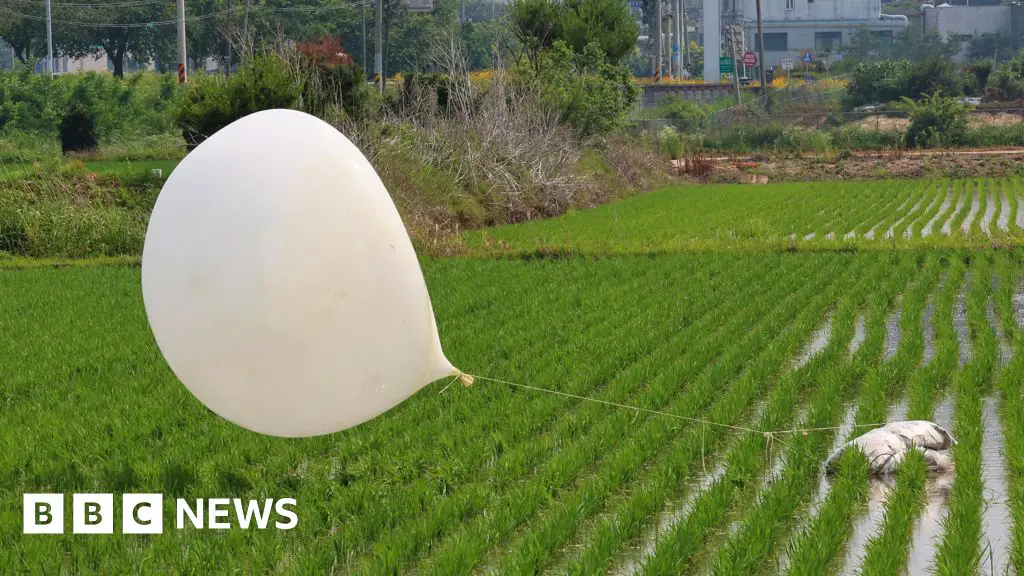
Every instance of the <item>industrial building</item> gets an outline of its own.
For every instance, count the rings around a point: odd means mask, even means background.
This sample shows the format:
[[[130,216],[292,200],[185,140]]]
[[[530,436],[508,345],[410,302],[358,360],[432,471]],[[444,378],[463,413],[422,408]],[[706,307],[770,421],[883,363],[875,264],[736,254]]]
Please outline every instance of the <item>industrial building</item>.
[[[779,69],[786,59],[800,61],[807,57],[813,60],[823,57],[835,57],[842,46],[850,41],[851,35],[860,30],[866,30],[883,42],[891,42],[897,32],[906,28],[910,24],[906,16],[882,14],[881,0],[780,0],[762,2],[762,24],[764,35],[765,65]],[[730,29],[713,20],[725,16],[728,23],[736,27],[742,27],[744,44],[739,50],[757,46],[757,14],[755,0],[743,0],[735,13],[713,9],[721,0],[705,0],[705,80],[713,82],[719,80],[717,45],[721,40],[715,30]]]

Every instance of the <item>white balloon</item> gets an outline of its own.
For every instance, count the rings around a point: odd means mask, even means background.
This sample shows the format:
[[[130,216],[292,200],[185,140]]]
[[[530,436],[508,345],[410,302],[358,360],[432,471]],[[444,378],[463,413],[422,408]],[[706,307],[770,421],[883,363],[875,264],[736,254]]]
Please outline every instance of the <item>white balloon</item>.
[[[427,288],[412,243],[389,194],[367,159],[346,137],[326,123],[308,114],[287,110],[270,110],[248,115],[217,132],[188,154],[167,179],[152,212],[142,256],[142,293],[155,341],[174,373],[195,396],[216,414],[249,430],[284,437],[316,436],[344,430],[380,415],[435,380],[462,374],[444,356]]]

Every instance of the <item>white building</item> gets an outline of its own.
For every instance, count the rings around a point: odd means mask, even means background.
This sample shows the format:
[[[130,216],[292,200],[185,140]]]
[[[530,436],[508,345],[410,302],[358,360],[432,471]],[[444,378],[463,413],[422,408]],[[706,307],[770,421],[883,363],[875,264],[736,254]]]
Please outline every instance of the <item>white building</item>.
[[[909,23],[906,16],[882,14],[881,0],[762,0],[765,58],[768,66],[775,66],[778,71],[782,59],[789,58],[798,62],[809,52],[813,61],[836,52],[845,44],[849,43],[853,34],[860,30],[866,30],[884,44],[892,41],[897,31],[903,30]],[[749,46],[756,47],[757,20],[755,0],[743,0],[742,20]]]
[[[1013,34],[1012,25],[1015,20],[1015,7],[1008,5],[966,6],[952,6],[945,3],[937,6],[925,5],[922,10],[924,31],[936,32],[944,38],[952,36],[964,41],[960,51],[955,59],[962,62],[966,60],[967,52],[966,42],[972,38],[987,34],[997,34],[1008,38]]]

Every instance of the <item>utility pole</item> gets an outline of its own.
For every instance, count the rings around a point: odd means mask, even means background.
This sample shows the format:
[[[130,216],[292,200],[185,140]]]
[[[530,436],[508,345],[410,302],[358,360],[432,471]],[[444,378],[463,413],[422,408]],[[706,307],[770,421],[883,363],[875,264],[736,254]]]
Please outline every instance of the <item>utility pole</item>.
[[[686,0],[679,0],[681,11],[682,40],[683,42],[683,59],[682,61],[683,69],[686,70],[690,61],[689,52],[688,33],[688,29],[686,15],[686,8],[685,6]]]
[[[663,53],[663,47],[662,12],[662,0],[655,0],[656,5],[657,41],[656,79],[657,83],[661,83],[662,77]]]
[[[730,51],[733,62],[732,73],[735,95],[735,101],[737,106],[741,104],[741,99],[739,77],[738,71],[739,67],[739,63],[737,61],[737,56],[735,30],[735,26],[731,24],[729,27]],[[735,12],[733,14],[732,22],[735,22]]]
[[[232,56],[233,48],[232,43],[234,39],[234,30],[233,7],[232,0],[227,1],[228,11],[229,29],[228,36],[227,53],[226,76],[230,75],[232,64]]]
[[[678,78],[682,79],[684,75],[683,46],[683,37],[684,19],[683,0],[675,0],[674,11],[676,15],[675,22],[675,42],[674,47],[677,66],[676,74]]]
[[[361,41],[362,39],[362,58],[361,63],[364,74],[367,69],[366,52],[366,6],[364,2],[361,6],[362,28]]]
[[[184,0],[177,0],[177,33],[178,55],[178,79],[180,84],[184,84],[187,80],[186,63],[186,42],[185,19],[185,13]]]
[[[703,50],[704,56],[704,83],[719,83],[721,79],[720,64],[719,60],[722,53],[722,0],[703,0],[702,17],[703,22],[704,42]]]
[[[757,42],[759,53],[759,73],[762,96],[767,95],[770,88],[767,84],[766,75],[766,67],[764,43],[763,23],[762,16],[762,4],[761,0],[756,0],[757,34]],[[766,96],[765,100],[767,106],[769,101]]]
[[[465,0],[460,0],[460,18],[459,22],[461,26],[465,21]]]
[[[376,0],[375,9],[375,34],[376,38],[375,47],[374,74],[375,82],[380,93],[383,94],[383,72],[382,39],[383,0]]]
[[[45,4],[46,16],[47,48],[48,46],[47,71],[50,73],[51,77],[55,77],[55,71],[53,50],[52,37],[52,23],[51,4],[50,0],[46,0]]]
[[[674,35],[675,21],[671,12],[668,16],[668,20],[669,24],[667,33],[668,41],[668,52],[669,64],[668,68],[667,79],[671,82],[673,78],[674,70],[676,66],[677,51],[674,49],[676,40]]]

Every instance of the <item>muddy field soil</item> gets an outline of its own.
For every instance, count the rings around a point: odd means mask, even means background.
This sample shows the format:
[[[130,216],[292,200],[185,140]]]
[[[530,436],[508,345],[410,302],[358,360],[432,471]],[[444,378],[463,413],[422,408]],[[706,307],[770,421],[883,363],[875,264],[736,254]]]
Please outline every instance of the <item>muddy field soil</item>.
[[[759,182],[888,179],[989,177],[993,178],[1024,174],[1024,151],[1012,151],[974,155],[959,151],[924,154],[894,152],[875,154],[856,154],[845,157],[839,154],[826,154],[782,157],[761,155],[750,158],[718,158],[712,172],[706,179],[690,178],[686,180],[737,183],[749,183],[755,180],[752,176],[763,176]]]

